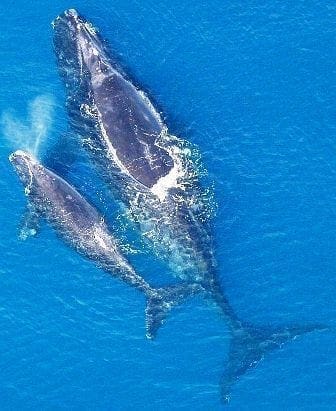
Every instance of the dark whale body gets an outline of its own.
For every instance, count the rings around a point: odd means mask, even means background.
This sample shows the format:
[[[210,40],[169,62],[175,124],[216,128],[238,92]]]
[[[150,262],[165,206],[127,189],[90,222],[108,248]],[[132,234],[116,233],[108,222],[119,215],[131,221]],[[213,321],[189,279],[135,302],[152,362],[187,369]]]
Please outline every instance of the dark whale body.
[[[146,318],[147,338],[153,338],[168,312],[181,299],[197,291],[197,286],[185,285],[179,285],[163,288],[152,288],[134,269],[121,253],[115,239],[108,228],[99,212],[73,187],[62,178],[41,164],[30,154],[20,150],[10,155],[10,160],[24,185],[29,205],[30,215],[35,217],[34,222],[40,218],[46,219],[65,243],[87,258],[93,261],[104,270],[145,294],[147,299]]]
[[[146,187],[151,187],[156,184],[159,179],[169,173],[173,166],[173,162],[168,153],[155,143],[165,127],[144,93],[140,95],[137,89],[109,64],[108,56],[102,50],[99,43],[95,44],[94,39],[97,35],[88,23],[84,25],[77,23],[78,17],[74,11],[66,11],[67,21],[61,18],[55,20],[54,24],[59,34],[55,39],[55,46],[58,55],[66,64],[59,67],[64,78],[69,79],[69,72],[75,67],[77,73],[73,72],[73,77],[68,86],[77,97],[68,103],[69,110],[74,112],[79,110],[82,114],[86,111],[87,116],[98,114],[94,108],[98,110],[100,120],[106,135],[114,135],[113,149],[115,153],[114,158],[119,160],[119,164],[123,165],[125,171]],[[93,70],[96,74],[94,89],[88,90],[82,80],[88,77]],[[73,61],[74,55],[78,57],[77,51],[72,49],[73,40],[71,36],[76,36],[76,41],[83,51],[82,55],[77,61]],[[68,22],[73,26],[74,32],[68,32]],[[88,33],[93,41],[87,42]],[[82,126],[78,127],[82,133]],[[86,71],[88,66],[90,71]],[[93,108],[93,99],[95,107]]]
[[[104,42],[90,24],[74,10],[68,10],[54,20],[54,45],[60,73],[67,91],[67,105],[71,127],[80,137],[81,142],[91,155],[92,160],[116,197],[120,199],[137,225],[142,235],[147,238],[156,254],[168,260],[174,274],[192,284],[199,284],[204,293],[215,301],[224,316],[232,334],[228,363],[222,379],[222,394],[224,401],[228,400],[232,384],[242,375],[257,364],[267,352],[279,347],[301,334],[321,328],[317,325],[274,328],[257,328],[240,320],[232,309],[221,288],[213,249],[212,230],[203,200],[204,192],[200,185],[186,146],[181,140],[169,134],[158,113],[141,90],[137,89],[113,60],[106,48]]]

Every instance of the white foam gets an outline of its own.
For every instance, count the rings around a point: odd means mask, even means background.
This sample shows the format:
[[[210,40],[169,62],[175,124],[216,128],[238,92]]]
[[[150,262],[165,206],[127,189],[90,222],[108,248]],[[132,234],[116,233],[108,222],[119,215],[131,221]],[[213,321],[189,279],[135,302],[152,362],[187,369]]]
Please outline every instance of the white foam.
[[[164,201],[168,193],[171,188],[180,188],[184,191],[184,185],[188,177],[188,171],[186,167],[185,160],[190,154],[190,150],[186,148],[181,148],[175,144],[164,148],[172,159],[174,163],[173,167],[168,174],[160,178],[157,182],[151,189],[151,192],[158,197],[162,203]],[[168,134],[166,129],[161,137],[168,141],[175,138],[177,142],[179,140],[175,137]]]
[[[168,174],[160,178],[157,183],[152,186],[151,192],[158,197],[161,202],[166,198],[169,189],[179,187],[179,179],[183,176],[183,172],[181,167],[179,163],[175,159],[173,168],[169,172]]]

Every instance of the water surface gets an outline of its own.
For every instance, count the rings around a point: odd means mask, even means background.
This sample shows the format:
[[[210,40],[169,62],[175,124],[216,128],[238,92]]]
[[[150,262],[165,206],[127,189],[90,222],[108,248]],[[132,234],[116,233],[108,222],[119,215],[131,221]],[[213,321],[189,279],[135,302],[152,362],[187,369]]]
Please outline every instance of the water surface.
[[[218,384],[228,353],[229,332],[215,309],[199,296],[174,311],[154,342],[144,339],[144,296],[113,279],[66,247],[45,224],[38,238],[22,242],[17,239],[17,228],[25,203],[22,188],[7,159],[9,154],[20,143],[30,145],[35,135],[42,137],[39,152],[43,159],[67,129],[63,87],[58,75],[52,48],[51,20],[66,8],[75,7],[97,26],[110,43],[117,57],[160,108],[172,132],[198,145],[214,185],[218,209],[214,223],[221,280],[232,305],[242,319],[257,325],[282,325],[321,322],[334,327],[336,311],[336,232],[335,33],[336,6],[330,1],[230,1],[211,0],[207,2],[167,1],[94,1],[56,2],[36,0],[33,6],[28,2],[4,0],[0,7],[1,96],[0,111],[3,115],[0,144],[0,214],[2,263],[0,267],[0,396],[2,409],[23,409],[172,410],[176,409],[217,410],[224,408],[219,399]],[[306,335],[272,353],[256,368],[242,378],[233,389],[229,409],[323,409],[336,407],[336,356],[335,331]],[[124,232],[115,219],[114,205],[99,202],[105,188],[86,162],[76,162],[71,171],[72,180],[85,188],[88,197],[108,214],[120,235]],[[130,257],[139,272],[159,285],[170,272],[145,249]]]

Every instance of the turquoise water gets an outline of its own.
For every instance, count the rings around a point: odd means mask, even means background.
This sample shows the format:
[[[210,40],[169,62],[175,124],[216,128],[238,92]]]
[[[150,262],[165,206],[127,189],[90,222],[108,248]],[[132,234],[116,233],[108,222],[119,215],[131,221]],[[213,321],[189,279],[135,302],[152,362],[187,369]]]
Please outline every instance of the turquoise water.
[[[172,132],[198,145],[214,186],[218,209],[214,224],[222,284],[231,303],[241,318],[256,325],[274,325],[322,323],[330,326],[330,331],[306,335],[268,355],[263,362],[240,379],[233,389],[229,409],[323,409],[336,407],[335,334],[336,199],[335,82],[335,7],[333,2],[283,2],[238,1],[225,4],[218,0],[206,3],[137,1],[73,2],[13,2],[6,0],[0,5],[1,99],[2,126],[0,143],[1,187],[0,214],[1,238],[0,345],[0,409],[31,409],[164,410],[179,409],[218,410],[224,408],[220,401],[218,384],[226,363],[229,340],[229,330],[212,305],[197,297],[173,311],[154,342],[144,339],[144,296],[107,275],[63,244],[48,226],[44,224],[38,237],[21,242],[16,236],[26,200],[22,188],[7,159],[13,149],[36,146],[42,159],[54,154],[53,147],[67,131],[63,86],[58,76],[52,45],[51,20],[66,8],[75,7],[96,25],[130,73],[155,100]],[[90,199],[108,214],[118,234],[126,240],[123,229],[115,218],[115,207],[105,195],[105,187],[86,162],[78,161],[70,171],[71,180],[83,188]],[[139,272],[159,285],[166,267],[145,248],[129,257]],[[75,143],[64,160],[71,162],[78,149]]]

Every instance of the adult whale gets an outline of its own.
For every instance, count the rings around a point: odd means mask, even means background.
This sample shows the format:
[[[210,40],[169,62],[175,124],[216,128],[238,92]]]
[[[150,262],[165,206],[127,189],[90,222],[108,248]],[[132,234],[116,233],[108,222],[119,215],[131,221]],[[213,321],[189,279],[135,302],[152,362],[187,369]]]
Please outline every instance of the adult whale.
[[[81,144],[90,152],[93,161],[117,198],[121,199],[129,214],[137,224],[143,236],[149,240],[157,254],[169,262],[174,273],[192,284],[198,283],[220,308],[226,320],[232,334],[227,367],[222,379],[222,395],[224,400],[228,400],[231,387],[237,378],[253,367],[264,357],[265,353],[279,347],[301,334],[321,328],[317,325],[274,328],[257,328],[240,320],[231,307],[221,288],[214,254],[211,227],[203,200],[204,192],[200,186],[189,149],[183,141],[170,135],[160,116],[144,93],[135,86],[113,60],[104,43],[91,24],[72,9],[65,12],[54,20],[54,45],[60,73],[66,86],[68,111],[72,128],[80,137]]]
[[[11,154],[9,158],[25,187],[24,191],[28,198],[30,217],[29,221],[35,225],[30,227],[34,230],[38,219],[45,218],[65,242],[78,252],[93,261],[107,272],[144,293],[147,299],[146,319],[147,337],[154,338],[153,330],[157,330],[162,323],[169,310],[183,298],[198,291],[199,285],[184,284],[162,288],[153,288],[139,275],[121,253],[116,240],[110,232],[100,213],[73,187],[62,178],[41,164],[29,153],[19,150]]]

